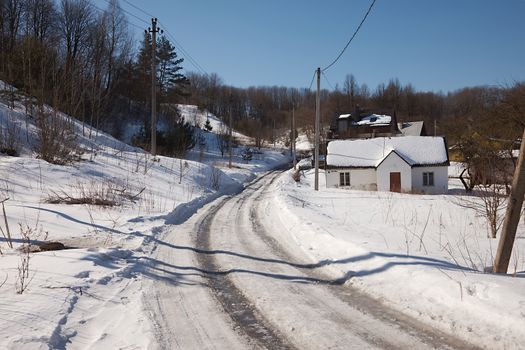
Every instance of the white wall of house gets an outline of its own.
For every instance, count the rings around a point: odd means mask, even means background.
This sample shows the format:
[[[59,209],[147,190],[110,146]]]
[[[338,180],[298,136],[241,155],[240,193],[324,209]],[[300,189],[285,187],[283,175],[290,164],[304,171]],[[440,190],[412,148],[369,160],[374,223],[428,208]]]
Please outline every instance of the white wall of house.
[[[351,173],[351,188],[360,190],[377,191],[377,184],[376,169],[354,169]]]
[[[359,190],[376,191],[390,191],[390,172],[399,172],[401,175],[401,192],[412,192],[430,194],[439,194],[448,192],[448,166],[412,167],[399,156],[392,151],[376,169],[372,168],[357,169],[355,168],[348,168],[330,169],[325,171],[326,183],[327,188],[347,188]],[[340,186],[340,173],[350,172],[350,186]],[[423,181],[424,173],[433,173],[433,186],[423,185]]]
[[[383,161],[377,168],[377,191],[390,191],[390,172],[401,172],[401,192],[410,192],[412,185],[412,173],[410,165],[395,153],[391,152]]]
[[[418,192],[429,194],[435,194],[446,193],[448,190],[448,166],[436,166],[432,167],[412,167],[412,185],[413,191]],[[433,173],[434,185],[432,186],[423,186],[423,173],[429,173]]]
[[[335,188],[339,187],[339,169],[329,169],[325,170],[326,183],[326,187],[329,188]]]
[[[376,170],[372,168],[368,169],[355,169],[349,168],[347,169],[331,169],[325,171],[326,179],[326,184],[327,188],[335,188],[340,187],[340,172],[350,172],[350,189],[374,191],[377,190]]]

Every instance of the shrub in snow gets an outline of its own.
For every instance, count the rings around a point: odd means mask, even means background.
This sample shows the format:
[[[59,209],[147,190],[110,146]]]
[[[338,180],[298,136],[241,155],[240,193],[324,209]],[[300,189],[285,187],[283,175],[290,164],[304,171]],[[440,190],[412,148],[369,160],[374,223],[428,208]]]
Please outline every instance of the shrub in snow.
[[[54,113],[50,113],[40,110],[37,114],[37,124],[38,128],[37,143],[35,149],[39,158],[53,164],[64,165],[79,159],[81,152],[75,132],[73,123]]]
[[[0,153],[6,154],[10,156],[17,156],[20,145],[20,141],[21,129],[19,124],[9,115],[4,120],[4,124],[0,126]]]
[[[185,121],[183,117],[169,123],[166,131],[157,131],[157,150],[159,154],[170,156],[184,157],[188,151],[194,148],[198,141],[194,127]],[[145,149],[148,149],[151,143],[150,130],[142,128],[141,131],[132,138],[132,144]]]
[[[215,190],[219,190],[220,186],[221,180],[222,171],[217,167],[212,165],[209,180],[210,178],[210,187]]]
[[[84,204],[102,206],[108,207],[121,205],[123,200],[128,200],[133,202],[141,195],[145,188],[142,189],[135,194],[126,193],[128,189],[120,186],[110,181],[105,181],[107,182],[99,183],[93,182],[86,184],[79,182],[75,186],[71,186],[69,193],[64,190],[58,191],[52,191],[45,202],[52,204]]]
[[[247,161],[251,161],[253,156],[253,153],[251,149],[249,148],[247,148],[243,150],[241,154],[243,160]]]

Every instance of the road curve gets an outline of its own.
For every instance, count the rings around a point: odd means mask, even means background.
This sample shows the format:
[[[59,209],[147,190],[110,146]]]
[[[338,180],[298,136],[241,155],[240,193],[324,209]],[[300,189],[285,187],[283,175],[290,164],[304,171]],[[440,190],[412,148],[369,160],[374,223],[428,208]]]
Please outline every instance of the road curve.
[[[312,263],[283,248],[278,241],[282,232],[270,232],[265,227],[265,221],[277,219],[264,216],[264,207],[271,203],[264,198],[271,194],[272,184],[281,173],[273,172],[247,188],[244,192],[223,202],[210,213],[198,228],[197,244],[201,251],[197,260],[210,274],[210,285],[217,299],[241,330],[259,345],[271,349],[289,348],[312,349],[328,348],[333,349],[405,349],[410,347],[420,349],[472,349],[476,347],[438,331],[422,325],[416,320],[387,308],[376,300],[344,284],[345,278],[333,279],[323,268],[323,263]],[[246,320],[238,315],[250,315]]]
[[[295,252],[280,246],[279,238],[285,230],[275,230],[279,223],[267,221],[276,219],[265,215],[265,208],[272,203],[265,199],[271,194],[273,183],[282,172],[271,172],[250,185],[238,195],[220,199],[202,209],[185,223],[167,228],[157,241],[157,249],[145,265],[144,274],[149,277],[150,288],[145,288],[144,303],[150,314],[159,348],[168,349],[393,349],[471,349],[475,347],[423,325],[409,317],[387,308],[379,302],[345,284],[346,278],[333,278],[325,268],[323,262],[313,263]]]

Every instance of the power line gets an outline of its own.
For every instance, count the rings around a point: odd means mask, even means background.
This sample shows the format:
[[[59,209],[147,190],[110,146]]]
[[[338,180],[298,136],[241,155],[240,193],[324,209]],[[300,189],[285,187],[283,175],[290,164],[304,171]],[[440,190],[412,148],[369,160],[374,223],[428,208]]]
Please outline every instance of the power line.
[[[311,88],[313,84],[316,74],[316,70],[315,69],[309,86],[308,90],[311,90]]]
[[[119,6],[120,9],[127,14],[144,23],[147,25],[150,25],[150,22],[134,14]],[[105,0],[109,5],[113,5],[109,0]],[[153,15],[152,17],[154,17]]]
[[[205,75],[209,75],[203,67],[191,56],[167,29],[165,29],[165,31],[174,43],[179,49],[182,54],[187,58],[190,64],[191,64],[198,70]]]
[[[129,19],[125,18],[124,17],[124,21],[128,24],[132,26],[137,28],[138,29],[143,30],[143,27],[134,23],[129,21]],[[92,5],[95,9],[99,11],[103,14],[107,12],[106,10],[102,9],[99,7],[93,4]]]
[[[377,0],[373,0],[371,4],[360,23],[351,37],[341,52],[335,59],[335,60],[322,70],[323,72],[327,70],[335,64],[340,58],[349,46],[350,44],[357,34],[368,16],[372,9],[376,1]]]
[[[159,23],[163,28],[166,33],[181,52],[188,60],[190,64],[194,66],[200,72],[205,75],[210,75],[206,71],[189,53],[175,38],[169,31],[166,26],[159,19]],[[157,17],[140,7],[127,0],[121,0],[135,9],[148,16],[153,18]],[[127,11],[124,8],[123,11],[137,18],[138,17]],[[148,24],[150,22],[146,22],[142,19],[140,20]],[[110,0],[104,0],[108,2]]]
[[[322,74],[330,88],[333,90],[335,90],[335,89],[331,83],[330,82],[327,76],[324,72],[323,70],[322,73]]]
[[[136,5],[135,5],[129,1],[125,0],[122,0],[126,3],[137,10],[150,17],[155,17],[155,16],[147,12],[141,8]]]
[[[206,71],[183,47],[175,38],[169,31],[166,26],[164,26],[159,20],[159,22],[164,28],[164,30],[171,39],[180,50],[183,55],[186,56],[191,64],[204,75],[209,75]]]

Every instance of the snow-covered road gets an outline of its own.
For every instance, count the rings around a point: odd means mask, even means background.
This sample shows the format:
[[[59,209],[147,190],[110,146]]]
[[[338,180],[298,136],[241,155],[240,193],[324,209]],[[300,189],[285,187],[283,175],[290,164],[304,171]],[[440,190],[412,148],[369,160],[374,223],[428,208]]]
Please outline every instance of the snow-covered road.
[[[158,247],[144,272],[151,277],[145,283],[152,283],[143,300],[151,312],[159,348],[172,349],[233,349],[256,348],[283,349],[376,349],[436,348],[441,349],[474,348],[468,344],[425,326],[409,317],[387,308],[379,302],[359,292],[344,282],[350,277],[334,275],[326,266],[335,262],[312,261],[291,249],[292,245],[285,243],[283,223],[271,213],[273,184],[281,172],[272,172],[249,185],[243,192],[234,196],[221,198],[201,209],[198,213],[181,225],[168,227],[158,240]]]

